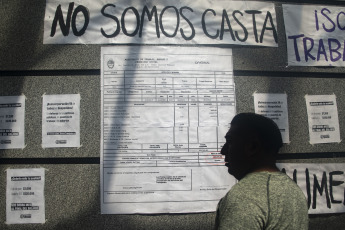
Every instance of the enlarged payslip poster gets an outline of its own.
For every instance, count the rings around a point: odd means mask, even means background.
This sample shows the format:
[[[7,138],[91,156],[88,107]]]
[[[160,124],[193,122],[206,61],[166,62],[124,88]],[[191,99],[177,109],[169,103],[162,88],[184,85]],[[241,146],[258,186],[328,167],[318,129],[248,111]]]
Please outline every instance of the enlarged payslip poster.
[[[24,95],[20,96],[1,96],[0,99],[0,149],[14,149],[19,148],[23,149],[25,146],[25,134],[24,130],[25,126],[24,119],[25,121],[25,96]]]
[[[344,195],[345,187],[345,176],[344,172],[345,168],[345,163],[326,163],[322,164],[316,163],[312,164],[296,163],[280,163],[276,165],[292,179],[293,179],[302,190],[306,197],[309,209],[309,214],[337,213],[341,213],[345,212],[345,199]]]
[[[345,66],[344,40],[345,18],[345,7],[321,5],[297,5],[283,4],[283,11],[285,27],[288,58],[288,65],[293,66]]]
[[[44,191],[45,173],[43,168],[29,168],[27,169],[7,169],[6,205],[6,224],[18,224],[41,223],[45,223],[45,210]]]
[[[309,129],[310,141],[311,144],[324,143],[341,142],[340,137],[340,133],[338,115],[336,99],[335,95],[305,95],[308,116]]]
[[[63,94],[59,95],[43,95],[42,116],[42,147],[45,148],[70,147],[80,147],[80,94]]]
[[[287,107],[287,94],[262,93],[253,93],[254,101],[255,113],[260,114],[273,120],[277,124],[282,136],[283,143],[290,143],[289,136],[288,110]]]
[[[276,16],[274,3],[251,1],[205,0],[149,0],[145,1],[109,0],[81,0],[77,1],[63,0],[46,0],[46,7],[44,23],[44,44],[105,44],[109,43],[124,44],[188,44],[192,45],[199,44],[228,44],[278,47],[278,42]]]
[[[140,47],[130,46],[128,47],[102,47],[101,52],[101,88],[102,92],[101,123],[101,212],[105,214],[146,213],[179,213],[215,211],[218,202],[235,182],[234,178],[229,175],[220,151],[225,141],[224,137],[229,128],[229,124],[235,114],[235,89],[233,77],[232,49],[225,49],[200,47]]]

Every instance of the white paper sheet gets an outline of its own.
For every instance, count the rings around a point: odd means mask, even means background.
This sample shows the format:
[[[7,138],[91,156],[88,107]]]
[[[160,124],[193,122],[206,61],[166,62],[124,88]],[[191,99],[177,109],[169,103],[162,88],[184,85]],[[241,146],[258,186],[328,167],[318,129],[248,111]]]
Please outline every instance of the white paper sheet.
[[[104,44],[108,43],[127,44],[131,43],[140,44],[228,44],[278,47],[278,40],[275,7],[273,3],[250,1],[242,1],[182,0],[161,0],[135,1],[119,0],[115,2],[111,0],[81,0],[72,2],[68,0],[47,0],[44,24],[44,44],[64,44],[68,43],[79,44]]]
[[[345,8],[337,6],[317,5],[297,5],[283,4],[283,12],[286,35],[288,59],[288,65],[295,66],[345,66],[344,39],[344,31],[345,25],[344,21],[345,17]]]
[[[6,224],[17,224],[40,223],[45,223],[45,209],[44,192],[45,172],[43,168],[32,168],[28,169],[7,169],[7,177],[6,200]]]
[[[10,149],[19,148],[23,149],[25,146],[25,135],[24,131],[25,123],[24,124],[25,116],[25,96],[24,95],[20,96],[1,96],[0,99],[0,149]]]
[[[43,95],[42,116],[42,147],[45,148],[70,147],[80,147],[80,94],[65,94],[61,95]]]
[[[298,163],[281,163],[277,164],[278,168],[283,169],[289,177],[295,181],[304,193],[308,202],[309,210],[309,214],[337,213],[341,213],[345,212],[345,199],[344,195],[345,187],[345,176],[344,172],[345,168],[345,163],[325,163],[321,164],[317,163],[312,164]]]
[[[260,114],[266,117],[270,118],[275,121],[278,126],[280,130],[282,135],[283,143],[290,143],[289,136],[288,110],[287,107],[287,95],[285,94],[253,93],[254,101],[255,113]]]
[[[101,210],[103,214],[138,213],[174,213],[215,211],[218,201],[234,183],[235,179],[228,174],[220,150],[225,141],[224,137],[229,127],[229,123],[235,114],[235,92],[233,78],[232,55],[231,49],[189,47],[188,49],[180,47],[103,47],[101,51],[102,128],[101,135]]]
[[[336,99],[336,95],[305,95],[308,117],[309,128],[310,142],[311,144],[324,143],[341,142],[340,137],[340,133],[338,115]]]

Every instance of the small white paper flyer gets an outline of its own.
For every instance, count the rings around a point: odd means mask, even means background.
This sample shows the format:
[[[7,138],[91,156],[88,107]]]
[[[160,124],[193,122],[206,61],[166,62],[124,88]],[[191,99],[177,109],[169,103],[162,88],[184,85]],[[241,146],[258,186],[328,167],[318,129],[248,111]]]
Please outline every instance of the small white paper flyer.
[[[25,146],[25,136],[24,129],[25,125],[24,121],[25,117],[25,96],[24,95],[20,96],[1,96],[0,99],[0,149],[12,149],[19,148],[23,149]]]
[[[336,100],[336,95],[305,95],[308,117],[309,128],[310,142],[311,144],[324,143],[341,142],[340,137],[338,114]]]
[[[287,107],[287,94],[262,93],[253,93],[254,101],[255,113],[262,115],[271,119],[276,122],[281,132],[283,143],[290,143],[289,136],[288,110]]]
[[[42,147],[45,148],[70,147],[80,147],[80,94],[66,94],[62,95],[43,95],[42,118]]]
[[[40,223],[45,223],[45,209],[44,192],[45,172],[45,168],[32,168],[28,169],[7,169],[7,177],[6,200],[6,224],[17,224]]]

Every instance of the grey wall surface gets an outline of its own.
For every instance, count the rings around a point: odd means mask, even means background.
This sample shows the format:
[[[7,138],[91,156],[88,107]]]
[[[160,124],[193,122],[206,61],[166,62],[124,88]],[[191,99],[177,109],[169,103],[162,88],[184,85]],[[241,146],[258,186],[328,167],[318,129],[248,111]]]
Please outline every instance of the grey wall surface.
[[[27,146],[22,150],[0,150],[0,229],[212,229],[215,213],[206,213],[169,215],[101,215],[99,198],[100,116],[100,45],[43,45],[43,27],[45,7],[45,0],[24,1],[20,0],[2,0],[0,7],[0,96],[19,95],[23,94],[27,97],[25,121],[25,142]],[[287,93],[291,144],[282,147],[280,162],[303,163],[345,163],[345,141],[337,144],[309,145],[309,139],[306,107],[304,96],[308,94],[335,94],[337,98],[341,137],[345,137],[345,68],[299,67],[287,67],[286,45],[281,2],[275,1],[278,25],[279,47],[275,48],[257,47],[240,47],[220,46],[225,49],[233,48],[235,82],[236,84],[237,112],[254,112],[252,93]],[[45,199],[47,223],[38,225],[5,225],[5,216],[6,202],[5,198],[6,178],[5,168],[32,168],[42,167],[46,169]],[[41,149],[41,130],[42,96],[44,94],[66,94],[81,93],[81,148]],[[345,214],[310,215],[310,229],[345,229]],[[304,1],[311,4],[337,4],[345,7],[345,3],[340,1]]]

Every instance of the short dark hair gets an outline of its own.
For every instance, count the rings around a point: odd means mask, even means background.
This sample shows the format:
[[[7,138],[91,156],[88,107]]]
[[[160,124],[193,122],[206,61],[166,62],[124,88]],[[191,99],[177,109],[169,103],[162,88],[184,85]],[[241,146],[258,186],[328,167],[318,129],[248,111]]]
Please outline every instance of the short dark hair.
[[[276,155],[283,144],[282,139],[281,133],[276,123],[271,119],[261,115],[253,113],[240,113],[235,116],[231,122],[232,125],[235,125],[245,132],[257,134],[258,138],[262,143],[265,150],[272,153],[272,154]]]

